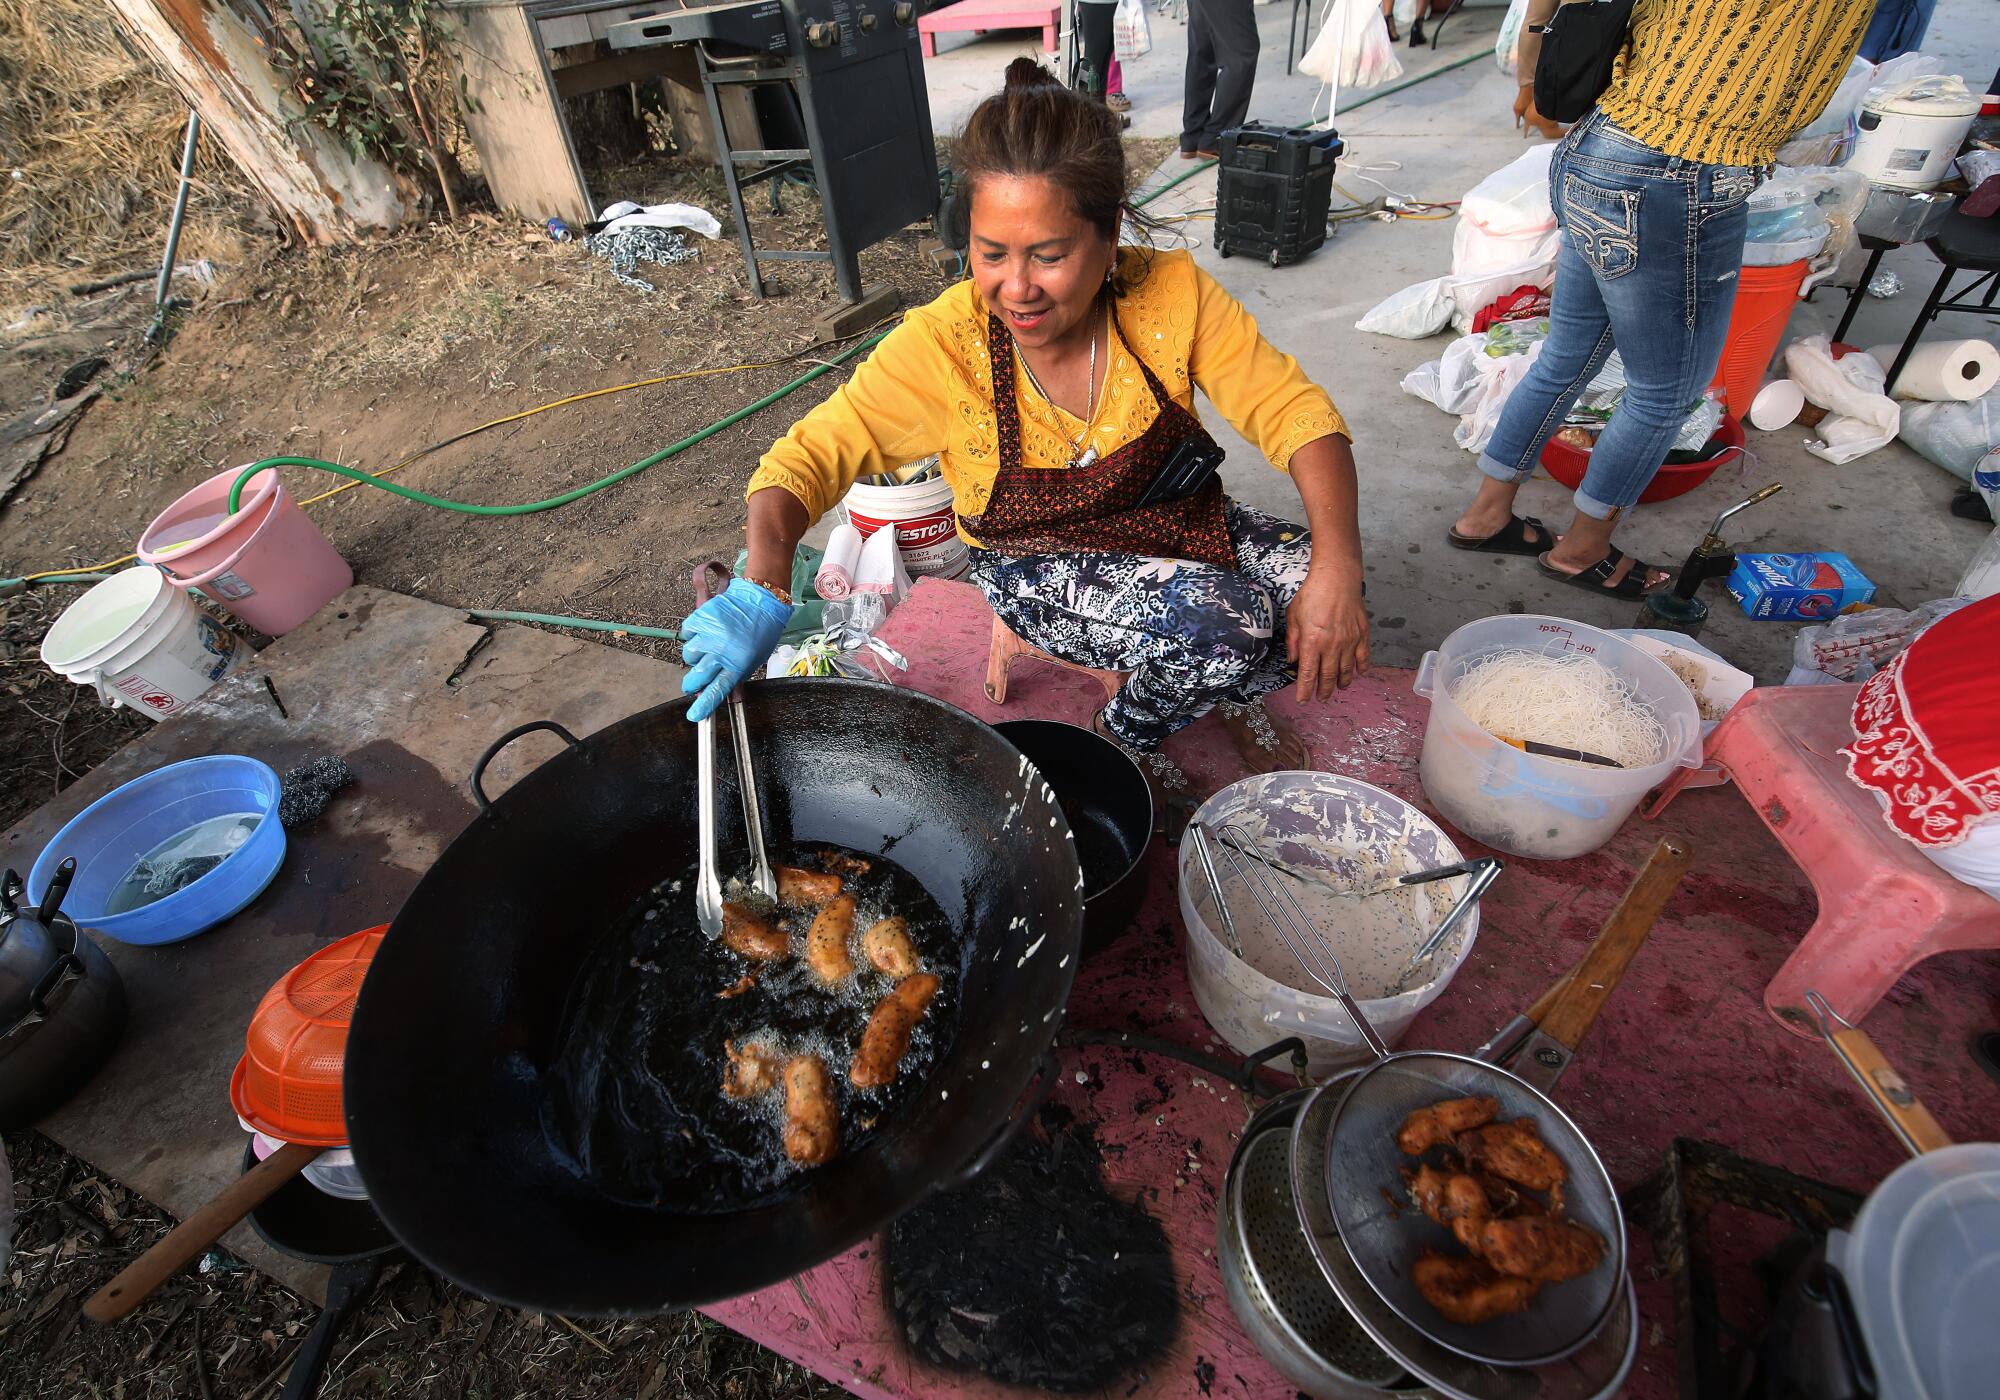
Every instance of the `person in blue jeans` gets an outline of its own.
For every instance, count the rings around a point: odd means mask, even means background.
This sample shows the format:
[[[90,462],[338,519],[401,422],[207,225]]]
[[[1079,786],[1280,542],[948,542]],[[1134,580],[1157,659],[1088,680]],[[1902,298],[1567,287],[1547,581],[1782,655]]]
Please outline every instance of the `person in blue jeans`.
[[[1666,573],[1628,558],[1610,543],[1614,529],[1657,472],[1687,416],[1711,382],[1724,345],[1738,284],[1749,194],[1781,145],[1824,110],[1862,39],[1875,0],[1637,0],[1615,73],[1593,109],[1559,144],[1551,164],[1551,199],[1563,236],[1552,293],[1551,330],[1534,365],[1509,399],[1480,463],[1480,490],[1447,536],[1457,549],[1535,556],[1543,573],[1583,588],[1631,599],[1666,581]],[[1628,389],[1592,452],[1570,528],[1558,539],[1538,520],[1513,515],[1515,495],[1576,399],[1615,347],[1621,353]],[[1536,72],[1543,28],[1558,9],[1557,0],[1529,0],[1519,59],[1523,76]]]
[[[1535,555],[1543,574],[1630,599],[1667,580],[1666,572],[1630,559],[1610,543],[1613,530],[1651,480],[1716,371],[1733,307],[1747,224],[1747,201],[1759,174],[1748,166],[1706,164],[1666,154],[1629,134],[1595,109],[1560,142],[1551,163],[1551,198],[1562,236],[1552,293],[1550,331],[1535,362],[1508,399],[1493,437],[1477,462],[1483,475],[1477,494],[1448,535],[1454,548]],[[1629,385],[1592,452],[1569,529],[1557,540],[1539,520],[1514,516],[1514,498],[1573,404],[1616,347]]]

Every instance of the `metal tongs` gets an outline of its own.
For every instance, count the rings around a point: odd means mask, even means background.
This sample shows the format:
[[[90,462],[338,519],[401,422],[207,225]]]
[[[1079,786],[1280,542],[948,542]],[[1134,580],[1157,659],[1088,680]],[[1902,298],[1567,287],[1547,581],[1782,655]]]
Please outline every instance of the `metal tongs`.
[[[1293,894],[1268,874],[1288,873],[1253,850],[1247,832],[1234,822],[1221,828],[1217,834],[1231,868],[1308,975],[1337,996],[1345,994],[1326,974],[1330,969],[1338,978],[1338,961],[1326,939],[1318,931]],[[1364,897],[1463,875],[1471,877],[1457,901],[1408,960],[1388,994],[1401,994],[1419,967],[1437,952],[1505,867],[1496,859],[1480,858],[1408,874],[1355,890],[1331,892],[1339,896]],[[1213,899],[1232,951],[1241,958],[1243,949],[1223,893],[1207,834],[1198,822],[1187,828],[1198,860],[1210,885]],[[1255,880],[1246,861],[1261,866],[1267,877]]]
[[[704,934],[720,938],[723,925],[722,894],[719,866],[716,808],[716,749],[715,722],[712,716],[697,723],[698,873],[695,895],[698,921]],[[732,691],[726,703],[744,822],[753,865],[752,884],[757,891],[774,902],[777,897],[777,880],[767,852],[759,791],[749,741],[747,721],[739,693]],[[732,574],[728,567],[716,560],[698,567],[693,578],[697,607],[712,597],[711,577],[719,572],[725,587]]]

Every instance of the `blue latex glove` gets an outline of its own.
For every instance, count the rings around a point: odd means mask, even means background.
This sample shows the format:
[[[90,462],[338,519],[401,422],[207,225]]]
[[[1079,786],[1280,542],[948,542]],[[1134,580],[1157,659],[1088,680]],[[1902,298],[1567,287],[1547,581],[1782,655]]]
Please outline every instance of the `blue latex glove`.
[[[684,642],[683,653],[688,669],[682,681],[683,694],[697,695],[687,714],[692,722],[710,717],[742,680],[760,670],[777,646],[793,610],[760,585],[734,577],[724,592],[711,598],[686,619],[680,630]]]

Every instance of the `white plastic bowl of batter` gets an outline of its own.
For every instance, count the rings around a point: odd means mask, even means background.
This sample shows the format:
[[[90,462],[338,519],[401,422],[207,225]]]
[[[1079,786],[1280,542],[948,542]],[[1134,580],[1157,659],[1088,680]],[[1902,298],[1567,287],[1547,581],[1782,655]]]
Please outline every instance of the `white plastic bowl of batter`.
[[[1419,809],[1381,788],[1342,775],[1302,771],[1258,775],[1223,788],[1194,817],[1210,835],[1212,850],[1222,827],[1239,825],[1257,854],[1292,874],[1280,876],[1339,956],[1353,993],[1376,1031],[1393,1047],[1416,1015],[1445,989],[1476,941],[1480,912],[1474,907],[1431,962],[1429,979],[1399,994],[1388,994],[1411,954],[1448,912],[1464,887],[1466,876],[1357,899],[1339,892],[1464,859],[1454,842]],[[1179,851],[1179,895],[1192,993],[1206,1020],[1238,1053],[1249,1054],[1290,1035],[1304,1039],[1310,1073],[1317,1078],[1371,1059],[1348,1015],[1304,970],[1218,851],[1218,871],[1244,952],[1239,959],[1224,940],[1211,891],[1189,840]]]

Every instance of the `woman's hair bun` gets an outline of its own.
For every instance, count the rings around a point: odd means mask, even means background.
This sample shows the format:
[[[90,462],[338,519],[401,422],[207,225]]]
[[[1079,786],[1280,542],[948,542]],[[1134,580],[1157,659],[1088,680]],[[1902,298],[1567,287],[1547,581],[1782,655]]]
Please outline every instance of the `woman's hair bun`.
[[[1005,71],[1003,91],[1008,94],[1040,88],[1060,88],[1061,84],[1051,72],[1031,57],[1021,56],[1012,60]]]

